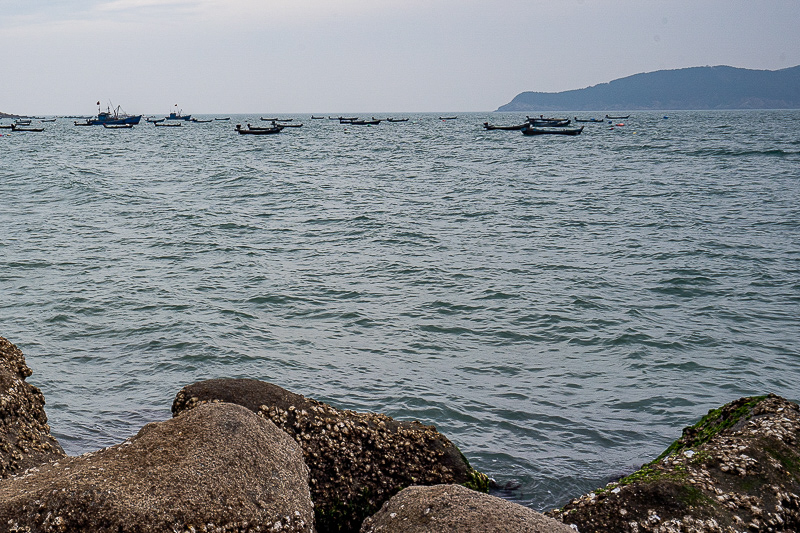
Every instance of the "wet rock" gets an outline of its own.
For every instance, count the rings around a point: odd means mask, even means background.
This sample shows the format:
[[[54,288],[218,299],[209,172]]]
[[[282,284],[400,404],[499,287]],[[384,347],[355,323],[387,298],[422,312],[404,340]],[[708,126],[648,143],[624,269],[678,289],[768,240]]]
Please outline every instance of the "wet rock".
[[[563,508],[545,513],[568,524],[575,524],[581,533],[602,532],[685,532],[703,533],[759,531],[786,533],[800,531],[800,406],[777,396],[742,398],[710,412],[694,426],[684,429],[682,437],[674,443],[658,458],[631,475],[572,501]]]
[[[135,436],[118,445],[77,457],[69,457],[31,469],[0,483],[0,531],[25,532],[89,531],[98,533],[313,531],[313,510],[308,487],[308,472],[297,444],[273,424],[235,404],[204,405],[168,421],[148,424]]]
[[[316,527],[319,532],[358,531],[363,519],[377,511],[383,503],[403,488],[411,485],[462,484],[484,491],[488,490],[488,478],[472,469],[466,459],[454,445],[433,427],[414,422],[401,422],[384,415],[341,410],[287,391],[275,385],[255,380],[218,379],[200,382],[186,387],[177,394],[172,409],[175,415],[204,403],[221,401],[239,404],[272,421],[301,445],[305,461],[310,469],[311,495],[315,505]]]
[[[0,478],[5,478],[31,467],[66,456],[64,452],[56,440],[51,434],[44,409],[45,401],[41,391],[36,387],[27,383],[25,379],[32,374],[19,348],[4,338],[0,336]]]
[[[503,533],[507,532],[524,533],[575,533],[573,529],[566,525],[523,506],[492,496],[474,491],[459,485],[439,485],[430,487],[414,486],[404,489],[384,504],[380,511],[363,522],[361,533],[438,533],[446,531],[464,533]]]

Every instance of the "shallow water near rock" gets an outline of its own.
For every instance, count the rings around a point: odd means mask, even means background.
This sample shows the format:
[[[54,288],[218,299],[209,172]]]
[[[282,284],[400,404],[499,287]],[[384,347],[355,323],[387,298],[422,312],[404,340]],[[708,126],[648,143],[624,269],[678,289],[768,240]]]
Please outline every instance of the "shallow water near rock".
[[[517,124],[524,116],[508,113],[460,114],[458,120],[440,121],[437,114],[408,115],[410,122],[355,127],[294,114],[305,126],[269,136],[238,136],[233,125],[259,122],[256,115],[162,129],[143,123],[125,132],[77,127],[64,118],[37,133],[0,134],[0,334],[21,347],[34,374],[27,380],[43,390],[52,431],[69,455],[121,442],[147,422],[169,418],[173,396],[187,383],[217,377],[257,378],[332,405],[433,424],[459,446],[475,467],[509,488],[501,495],[539,510],[554,507],[650,461],[707,411],[741,396],[774,392],[797,402],[800,380],[800,141],[796,111],[663,112],[633,112],[622,127],[589,123],[581,136],[526,137],[517,132],[483,131],[481,123]]]

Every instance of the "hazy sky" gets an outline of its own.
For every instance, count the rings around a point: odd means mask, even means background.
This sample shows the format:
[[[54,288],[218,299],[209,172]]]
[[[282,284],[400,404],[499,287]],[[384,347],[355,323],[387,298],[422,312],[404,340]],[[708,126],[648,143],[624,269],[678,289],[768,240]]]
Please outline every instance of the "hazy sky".
[[[491,111],[526,90],[551,92],[585,87],[641,72],[707,65],[720,65],[771,70],[800,65],[800,0],[207,0],[0,0],[0,111],[27,114],[94,114],[97,100],[119,104],[130,113],[167,113],[176,102],[187,113],[305,112],[314,113],[417,111]]]

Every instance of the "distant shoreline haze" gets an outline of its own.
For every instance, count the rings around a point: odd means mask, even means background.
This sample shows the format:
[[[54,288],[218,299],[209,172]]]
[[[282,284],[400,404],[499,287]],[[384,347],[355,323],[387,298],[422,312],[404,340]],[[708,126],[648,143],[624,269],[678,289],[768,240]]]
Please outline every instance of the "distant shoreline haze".
[[[696,67],[640,73],[584,88],[553,93],[528,91],[520,93],[508,103],[497,108],[496,112],[581,111],[645,110],[730,110],[753,109],[800,109],[800,65],[778,70],[757,70],[723,66],[712,66]],[[28,116],[0,111],[0,118],[25,118]],[[196,115],[209,114],[195,110]],[[394,113],[416,113],[411,111]]]
[[[496,110],[517,112],[532,111],[598,111],[622,109],[627,110],[679,110],[752,109],[800,109],[800,66],[773,71],[744,69],[727,66],[706,66],[641,73],[585,88],[554,93],[524,91]]]

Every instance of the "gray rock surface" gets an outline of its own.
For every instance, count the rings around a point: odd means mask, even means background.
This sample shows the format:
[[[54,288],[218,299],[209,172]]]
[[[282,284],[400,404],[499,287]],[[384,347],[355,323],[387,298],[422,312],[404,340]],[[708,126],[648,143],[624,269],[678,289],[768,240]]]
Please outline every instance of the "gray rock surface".
[[[175,415],[204,403],[221,401],[239,404],[274,422],[302,446],[304,458],[311,471],[311,494],[315,505],[316,527],[319,532],[340,531],[358,531],[364,518],[376,512],[384,502],[405,486],[462,483],[484,490],[488,490],[488,478],[472,469],[457,447],[432,427],[415,422],[401,422],[384,415],[341,410],[287,391],[275,385],[255,380],[239,379],[218,379],[196,383],[183,388],[176,396],[172,410]]]
[[[576,533],[572,528],[523,506],[492,496],[474,491],[459,485],[439,485],[427,487],[415,486],[404,489],[384,504],[379,512],[365,520],[360,533],[437,533],[448,532],[471,533],[513,532],[518,533]]]
[[[658,458],[631,475],[571,501],[564,508],[545,513],[568,524],[575,524],[581,533],[607,532],[654,533],[686,532],[699,533],[735,533],[755,531],[797,533],[800,529],[800,406],[776,395],[742,398],[710,412],[695,425],[684,429],[682,437],[676,441]]]
[[[98,533],[201,532],[313,531],[313,510],[308,487],[308,473],[299,446],[273,424],[236,405],[216,404],[203,406],[167,421],[148,424],[135,436],[118,445],[77,457],[69,457],[35,468],[0,483],[0,530],[26,532],[89,531]]]
[[[25,379],[32,374],[19,348],[3,337],[0,337],[0,478],[5,478],[31,467],[66,456],[61,447],[51,434],[44,409],[45,401],[41,391],[36,387],[27,383]]]

